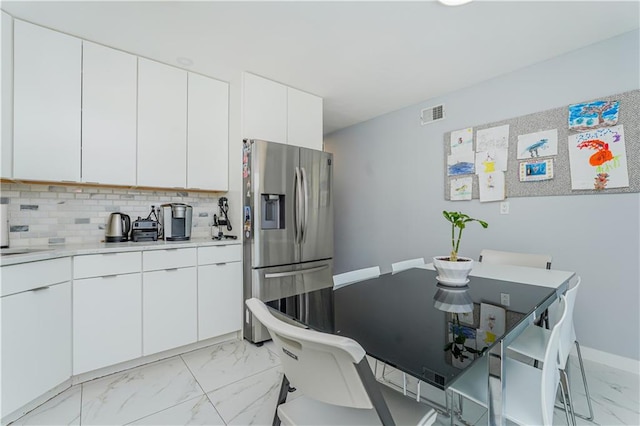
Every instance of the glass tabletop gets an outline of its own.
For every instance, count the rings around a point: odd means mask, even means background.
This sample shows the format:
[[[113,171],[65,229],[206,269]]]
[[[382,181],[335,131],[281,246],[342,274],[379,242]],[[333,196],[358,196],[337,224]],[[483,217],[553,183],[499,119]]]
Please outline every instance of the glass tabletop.
[[[501,294],[508,294],[510,301],[505,313],[506,325],[504,334],[496,336],[496,342],[525,319],[530,318],[539,306],[556,296],[556,289],[472,276],[466,288],[453,288],[454,292],[466,291],[473,303],[475,313],[466,317],[458,316],[462,328],[455,327],[455,317],[453,313],[441,310],[453,308],[447,303],[439,303],[434,298],[441,287],[437,282],[435,271],[415,268],[394,274],[384,274],[379,277],[342,287],[334,292],[334,333],[352,338],[360,344],[368,354],[417,378],[441,389],[445,389],[478,355],[465,351],[468,359],[453,358],[450,342],[454,337],[463,335],[466,339],[464,346],[475,348],[476,330],[479,326],[480,303],[501,306]],[[496,343],[488,343],[489,348]]]

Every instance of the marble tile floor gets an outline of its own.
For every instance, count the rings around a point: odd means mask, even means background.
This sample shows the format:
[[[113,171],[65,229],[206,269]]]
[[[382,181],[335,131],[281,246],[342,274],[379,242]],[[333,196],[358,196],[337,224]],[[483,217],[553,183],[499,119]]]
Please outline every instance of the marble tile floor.
[[[282,376],[279,358],[270,342],[259,348],[245,341],[232,341],[208,347],[73,386],[11,424],[16,425],[271,425]],[[595,423],[605,425],[640,425],[639,394],[639,376],[623,372],[603,365],[587,362],[587,371],[595,412]],[[469,424],[486,424],[486,415],[483,409],[467,401],[464,406],[464,421]],[[573,374],[571,379],[574,383],[574,400],[579,411],[585,413],[586,405],[579,374]],[[423,384],[420,393],[433,400],[444,403],[443,393]],[[401,384],[401,375],[388,368],[385,380]],[[554,424],[566,424],[564,412],[556,409]],[[449,425],[449,418],[439,414],[436,425]],[[415,392],[416,382],[410,379],[409,389]],[[588,425],[593,423],[578,419],[578,425]],[[300,392],[292,392],[288,398],[296,398]]]

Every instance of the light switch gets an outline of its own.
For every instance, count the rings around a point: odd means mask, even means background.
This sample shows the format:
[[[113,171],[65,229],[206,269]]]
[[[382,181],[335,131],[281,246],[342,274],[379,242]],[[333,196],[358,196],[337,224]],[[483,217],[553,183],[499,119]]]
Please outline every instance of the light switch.
[[[509,203],[510,202],[504,201],[500,203],[500,214],[509,214]]]
[[[510,304],[510,295],[507,293],[501,293],[501,304],[504,306],[509,306]]]

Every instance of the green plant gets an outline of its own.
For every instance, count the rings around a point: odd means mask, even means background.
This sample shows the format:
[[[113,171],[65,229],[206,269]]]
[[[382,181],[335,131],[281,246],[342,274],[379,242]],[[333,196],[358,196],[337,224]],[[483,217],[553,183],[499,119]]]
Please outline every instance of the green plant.
[[[451,329],[453,341],[445,344],[443,351],[451,351],[453,357],[462,361],[471,357],[468,354],[483,354],[487,350],[487,346],[481,350],[478,350],[472,347],[465,345],[467,337],[475,337],[473,336],[467,336],[466,331],[471,329],[468,327],[464,327],[460,325],[459,317],[456,312],[453,316],[453,322],[451,325]]]
[[[488,223],[481,220],[472,218],[469,216],[460,212],[453,212],[443,211],[443,214],[446,220],[450,222],[452,227],[451,232],[452,249],[449,261],[458,261],[458,256],[457,256],[461,239],[462,233],[468,222],[476,221],[484,228],[488,228]],[[458,234],[456,239],[455,232],[456,228],[458,228]]]

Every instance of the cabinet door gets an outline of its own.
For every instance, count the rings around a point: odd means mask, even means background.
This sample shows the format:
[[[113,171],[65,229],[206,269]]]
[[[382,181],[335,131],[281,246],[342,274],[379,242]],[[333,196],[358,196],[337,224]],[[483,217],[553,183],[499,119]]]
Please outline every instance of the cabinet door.
[[[197,286],[196,267],[144,272],[143,277],[143,356],[195,342],[197,338]]]
[[[187,188],[206,189],[224,191],[228,190],[228,115],[228,84],[189,72],[188,81],[188,137]]]
[[[56,285],[0,298],[2,318],[2,417],[12,412],[70,378],[71,374],[71,284],[67,282]]]
[[[243,73],[243,138],[258,139],[282,143],[287,143],[287,86],[247,73]]]
[[[20,179],[59,181],[80,181],[81,85],[81,40],[76,38],[17,20],[14,21],[14,177]]]
[[[287,136],[287,144],[319,150],[323,150],[323,102],[322,98],[291,88],[287,88],[288,102],[287,112],[288,118],[287,123],[288,127]]]
[[[135,56],[89,42],[83,41],[82,120],[82,181],[118,185],[136,185],[136,139],[137,61]]]
[[[12,178],[13,142],[12,130],[13,128],[13,21],[10,15],[2,12],[1,23],[1,56],[2,70],[1,79],[2,101],[1,141],[0,164],[0,177],[7,178]]]
[[[187,83],[187,72],[182,70],[155,62],[138,58],[138,111],[137,182],[138,186],[171,187],[185,188],[186,182]]]
[[[141,273],[118,275],[76,280],[73,284],[73,373],[75,375],[142,356],[142,300]]]
[[[198,339],[202,340],[240,330],[242,326],[243,296],[242,283],[242,262],[234,262],[223,264],[199,266],[198,271]]]

